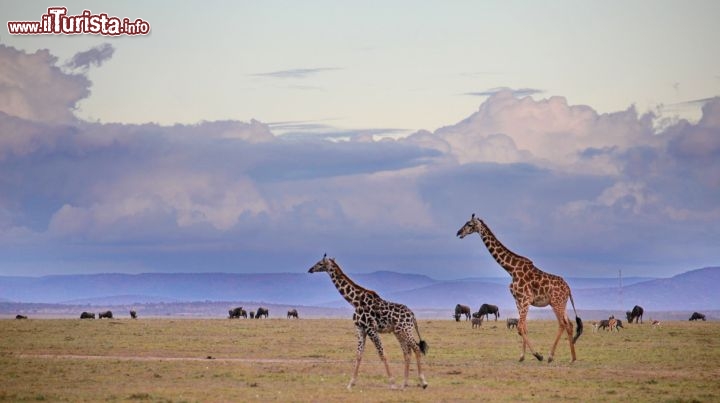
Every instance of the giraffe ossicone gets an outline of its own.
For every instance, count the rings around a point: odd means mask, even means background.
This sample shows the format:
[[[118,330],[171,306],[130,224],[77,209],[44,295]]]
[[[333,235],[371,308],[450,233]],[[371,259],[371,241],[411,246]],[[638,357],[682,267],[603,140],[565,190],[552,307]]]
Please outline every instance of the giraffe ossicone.
[[[558,342],[563,332],[567,333],[572,360],[576,361],[575,343],[582,333],[583,325],[581,318],[577,314],[569,285],[565,281],[562,277],[545,272],[536,267],[531,260],[526,257],[516,254],[504,246],[497,238],[486,224],[473,213],[470,220],[462,227],[458,231],[456,235],[461,239],[473,233],[478,233],[490,253],[497,263],[510,274],[512,281],[509,287],[511,293],[515,300],[519,315],[517,329],[523,341],[522,350],[520,361],[525,359],[526,346],[538,360],[543,361],[543,356],[534,350],[527,334],[527,314],[530,306],[542,307],[550,305],[555,313],[559,326],[558,332],[549,354],[548,362],[552,362]],[[566,305],[569,298],[576,318],[577,327],[576,336],[572,336],[573,325],[566,315]]]
[[[308,273],[327,272],[338,291],[355,309],[353,316],[353,321],[356,327],[358,342],[355,365],[352,377],[346,388],[350,389],[355,384],[364,349],[365,341],[368,336],[372,340],[385,367],[391,388],[395,387],[394,380],[389,367],[379,334],[384,333],[393,333],[399,342],[403,352],[404,362],[404,379],[403,388],[407,386],[408,382],[411,352],[415,353],[420,384],[424,389],[428,385],[422,370],[421,356],[428,352],[428,344],[421,338],[414,313],[405,305],[384,300],[374,291],[366,289],[357,284],[347,276],[336,262],[325,254],[322,259],[309,269]],[[419,342],[415,341],[414,332],[418,334]]]

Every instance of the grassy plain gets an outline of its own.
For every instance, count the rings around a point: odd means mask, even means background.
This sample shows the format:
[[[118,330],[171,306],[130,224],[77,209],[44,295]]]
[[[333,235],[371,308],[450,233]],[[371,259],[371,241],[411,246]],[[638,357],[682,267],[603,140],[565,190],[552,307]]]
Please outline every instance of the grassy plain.
[[[562,338],[553,363],[537,362],[529,353],[524,362],[519,362],[520,338],[500,321],[484,322],[481,329],[472,329],[470,323],[447,320],[420,320],[420,333],[431,347],[424,361],[429,388],[419,389],[414,362],[411,368],[410,387],[405,390],[390,390],[374,347],[369,339],[357,384],[351,392],[345,389],[352,369],[356,342],[354,327],[349,319],[253,320],[143,318],[139,320],[82,320],[76,319],[0,320],[0,401],[107,401],[198,402],[295,401],[344,402],[348,401],[391,402],[426,401],[610,401],[695,402],[720,401],[720,322],[665,322],[657,329],[648,324],[628,325],[618,333],[593,333],[589,324],[577,344],[578,361],[570,365],[567,341]],[[530,321],[530,339],[546,357],[557,327],[553,321]],[[392,335],[382,335],[397,383],[402,382],[402,356],[397,342]]]

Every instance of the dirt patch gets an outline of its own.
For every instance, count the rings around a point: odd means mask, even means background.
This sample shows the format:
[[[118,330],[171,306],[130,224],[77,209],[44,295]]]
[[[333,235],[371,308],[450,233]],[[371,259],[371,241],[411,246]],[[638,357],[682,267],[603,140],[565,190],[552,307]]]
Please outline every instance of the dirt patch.
[[[61,354],[18,354],[14,357],[23,358],[58,359],[75,360],[109,360],[132,361],[208,361],[250,363],[269,364],[279,363],[282,364],[324,364],[351,363],[351,361],[343,360],[311,359],[313,358],[303,359],[262,358],[226,358],[210,356],[202,357],[171,357],[149,356],[131,356],[109,355],[83,355]]]

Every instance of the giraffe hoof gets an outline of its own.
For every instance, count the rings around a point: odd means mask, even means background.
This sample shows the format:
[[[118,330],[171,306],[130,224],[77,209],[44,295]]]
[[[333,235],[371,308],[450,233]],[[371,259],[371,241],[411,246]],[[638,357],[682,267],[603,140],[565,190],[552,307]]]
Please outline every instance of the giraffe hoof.
[[[520,357],[519,362],[523,362],[525,360],[525,356],[524,355]]]
[[[422,383],[422,388],[425,389],[429,386],[428,385],[427,383],[423,384]]]
[[[553,357],[551,356],[550,356],[547,361],[549,363],[551,363],[553,361]]]
[[[539,361],[543,361],[543,356],[539,353],[534,353],[534,355],[538,360]]]

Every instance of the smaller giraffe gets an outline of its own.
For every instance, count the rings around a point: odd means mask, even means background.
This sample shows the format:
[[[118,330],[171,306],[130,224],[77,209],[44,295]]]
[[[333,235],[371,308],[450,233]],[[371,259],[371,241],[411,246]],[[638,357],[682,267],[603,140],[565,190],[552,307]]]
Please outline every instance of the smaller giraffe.
[[[395,388],[394,379],[391,374],[381,340],[378,333],[393,333],[399,342],[404,355],[404,379],[403,388],[407,386],[408,382],[411,352],[415,352],[419,378],[424,389],[428,385],[422,371],[421,360],[421,354],[426,354],[428,347],[427,343],[421,338],[414,313],[407,306],[382,299],[376,292],[363,288],[350,279],[341,269],[335,260],[324,255],[322,259],[309,269],[309,273],[327,272],[339,292],[355,309],[353,317],[357,332],[358,340],[358,345],[356,353],[356,361],[352,377],[347,387],[349,391],[355,383],[362,358],[367,335],[372,340],[385,367],[391,388]],[[419,342],[415,341],[414,332],[418,332]]]

